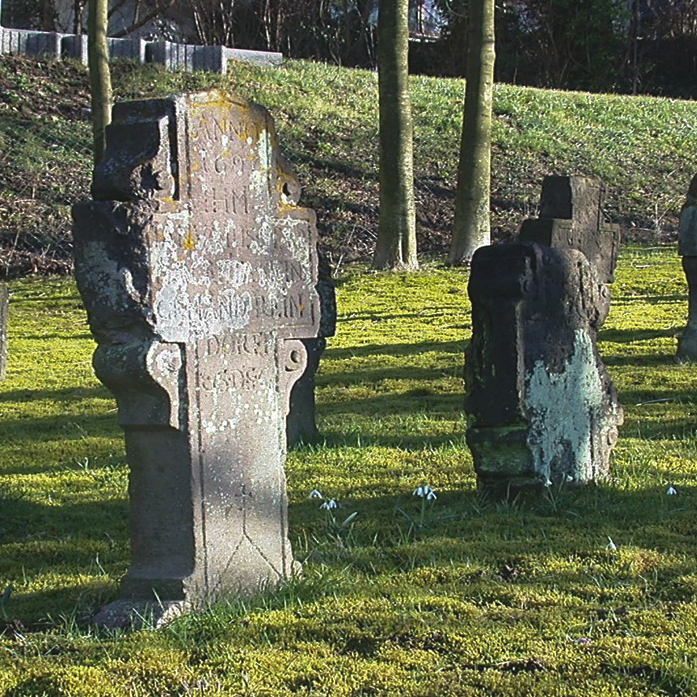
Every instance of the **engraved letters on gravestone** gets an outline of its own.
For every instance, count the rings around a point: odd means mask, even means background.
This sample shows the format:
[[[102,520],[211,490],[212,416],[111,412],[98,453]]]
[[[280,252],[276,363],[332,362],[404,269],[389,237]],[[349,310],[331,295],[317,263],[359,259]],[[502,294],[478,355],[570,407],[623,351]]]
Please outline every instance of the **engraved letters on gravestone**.
[[[248,594],[287,578],[294,568],[287,532],[287,506],[284,473],[285,423],[290,389],[307,364],[302,340],[317,336],[319,328],[315,213],[298,206],[300,187],[280,156],[271,117],[264,109],[216,91],[115,105],[107,137],[107,151],[93,179],[93,201],[74,206],[75,264],[78,284],[98,346],[94,356],[95,372],[116,397],[130,468],[131,565],[121,585],[126,609],[136,601],[157,599],[195,607],[229,593]],[[117,602],[113,614],[126,612]]]

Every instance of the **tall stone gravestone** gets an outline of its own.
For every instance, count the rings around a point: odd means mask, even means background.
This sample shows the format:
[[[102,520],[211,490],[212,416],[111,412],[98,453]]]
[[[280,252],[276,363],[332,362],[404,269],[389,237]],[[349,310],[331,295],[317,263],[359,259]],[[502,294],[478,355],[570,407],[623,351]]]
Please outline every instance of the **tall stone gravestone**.
[[[679,226],[678,253],[682,259],[682,265],[688,285],[688,319],[687,324],[681,335],[678,343],[677,356],[680,361],[697,361],[697,175],[695,175],[690,184],[681,212]]]
[[[272,119],[265,110],[217,91],[115,105],[104,160],[94,173],[93,200],[73,207],[76,276],[97,346],[93,359],[96,374],[115,395],[130,468],[131,565],[121,585],[122,600],[105,609],[97,620],[110,625],[126,622],[131,611],[156,598],[164,612],[199,606],[224,595],[252,593],[288,578],[295,568],[287,535],[287,506],[284,473],[286,412],[291,388],[308,361],[302,340],[318,336],[319,326],[315,213],[297,206],[300,188],[279,155]]]
[[[466,360],[468,439],[480,487],[497,496],[506,496],[521,490],[543,488],[554,483],[586,482],[604,477],[608,471],[610,451],[617,438],[617,427],[622,421],[622,411],[596,345],[596,335],[609,310],[610,298],[605,281],[612,277],[618,233],[610,227],[604,240],[599,196],[586,193],[601,190],[598,184],[566,178],[545,179],[555,191],[544,188],[542,211],[557,215],[564,212],[568,217],[550,217],[525,223],[520,237],[529,241],[480,248],[473,257],[469,284],[473,332]],[[594,263],[582,252],[589,250]]]

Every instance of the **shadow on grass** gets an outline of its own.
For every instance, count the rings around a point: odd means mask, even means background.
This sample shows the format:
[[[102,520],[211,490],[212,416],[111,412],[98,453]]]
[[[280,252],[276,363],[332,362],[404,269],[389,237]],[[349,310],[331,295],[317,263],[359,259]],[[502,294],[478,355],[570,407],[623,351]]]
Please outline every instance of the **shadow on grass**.
[[[111,393],[103,386],[96,385],[91,387],[78,387],[74,386],[66,388],[48,390],[44,389],[32,389],[0,391],[0,403],[5,402],[30,402],[38,400],[47,400],[59,402],[67,401],[74,402],[84,399],[98,398],[113,399]]]
[[[658,294],[631,296],[624,298],[612,299],[612,307],[631,306],[636,305],[637,297],[641,299],[642,303],[646,303],[652,305],[668,304],[678,302],[683,302],[687,303],[687,292],[684,294],[666,294],[662,295]]]
[[[410,391],[406,391],[396,395],[390,391],[381,396],[373,396],[362,399],[352,399],[348,401],[323,401],[317,409],[320,416],[332,417],[339,414],[354,415],[358,418],[384,418],[390,416],[406,416],[411,417],[417,415],[428,418],[433,415],[449,414],[453,419],[463,414],[464,394],[453,394],[430,391],[426,388],[421,388]]]
[[[599,332],[598,337],[598,342],[627,343],[631,343],[651,340],[659,338],[675,338],[682,330],[682,328],[653,329],[655,328],[635,329],[604,329]]]
[[[485,577],[496,588],[557,584],[560,576],[547,578],[532,570],[557,557],[563,565],[576,559],[606,565],[610,559],[608,537],[620,547],[672,552],[674,560],[683,555],[680,568],[670,569],[670,562],[654,571],[661,581],[695,571],[688,552],[694,549],[697,487],[686,483],[680,487],[680,497],[666,496],[663,485],[629,492],[605,485],[553,490],[546,496],[530,496],[507,504],[485,500],[474,489],[438,492],[438,499],[422,509],[421,500],[408,493],[375,496],[347,493],[339,508],[329,516],[315,499],[292,503],[289,508],[290,536],[296,543],[296,555],[306,564],[317,564],[320,570],[345,576],[337,588],[329,589],[334,598],[351,592],[352,583],[389,574],[397,581],[404,574],[416,582],[467,588],[469,583]],[[60,507],[3,499],[3,543],[13,543],[12,562],[22,567],[25,578],[41,576],[53,565],[71,578],[94,577],[96,558],[111,572],[104,580],[110,581],[113,595],[127,556],[126,500],[94,501]],[[78,601],[87,606],[112,599],[103,597],[104,587],[94,589],[89,582],[76,581],[72,586],[16,595],[16,602],[8,605],[9,616],[34,621],[43,615],[73,612]],[[645,589],[646,579],[640,574],[626,576],[624,564],[617,567],[617,584]],[[319,588],[302,581],[295,594],[311,600],[315,592],[326,596],[328,580]],[[591,579],[580,570],[570,572],[585,590]],[[420,569],[428,570],[428,581],[412,576]],[[519,604],[520,597],[503,595],[500,600]],[[344,527],[343,520],[356,513],[353,523]],[[584,567],[575,560],[574,568]]]
[[[367,167],[364,169],[354,167],[337,159],[322,158],[309,154],[305,151],[289,148],[286,155],[291,162],[296,166],[305,165],[317,170],[334,173],[340,175],[342,179],[356,179],[361,182],[368,181],[372,181],[377,182],[379,176],[373,168]]]
[[[621,403],[627,406],[641,406],[658,403],[694,404],[697,400],[697,389],[668,387],[664,389],[658,389],[648,386],[645,388],[634,387],[633,389],[625,389],[620,393]]]
[[[36,570],[45,569],[46,564],[53,556],[62,563],[79,564],[81,552],[70,544],[73,537],[85,540],[125,542],[128,503],[126,498],[82,502],[57,506],[52,501],[42,504],[32,501],[21,495],[14,496],[2,494],[0,498],[0,509],[2,513],[0,520],[0,538],[4,543],[21,541],[38,542],[44,541],[55,547],[45,555],[27,559],[24,568]]]
[[[632,367],[636,370],[646,369],[659,366],[666,367],[674,366],[678,365],[675,355],[662,353],[646,354],[640,354],[627,356],[605,355],[601,352],[601,356],[603,361],[606,366],[627,366]]]
[[[31,502],[19,497],[0,496],[0,544],[3,550],[0,560],[0,577],[3,583],[9,582],[19,586],[21,579],[35,582],[42,577],[41,589],[23,593],[16,587],[0,613],[0,632],[4,619],[7,624],[19,622],[20,626],[39,631],[60,625],[61,617],[74,617],[86,620],[115,593],[116,585],[128,562],[128,503],[125,498],[83,502],[61,506]]]
[[[636,438],[646,441],[662,442],[671,441],[675,443],[686,440],[694,440],[697,436],[697,420],[694,413],[690,417],[674,419],[661,418],[660,422],[646,420],[642,419],[640,414],[635,416],[631,421],[627,420],[626,425],[620,428],[620,438]]]
[[[323,430],[321,436],[322,447],[334,448],[355,447],[369,447],[373,446],[391,448],[396,448],[407,451],[422,451],[426,452],[434,448],[438,448],[458,443],[464,443],[464,427],[460,427],[460,422],[444,417],[443,421],[452,422],[453,426],[450,434],[442,434],[437,436],[427,435],[413,435],[387,436],[371,434],[348,434],[344,431],[329,429]]]
[[[369,386],[374,390],[379,388],[380,383],[387,380],[413,382],[417,384],[441,379],[445,377],[462,377],[462,371],[459,366],[445,365],[441,368],[401,367],[379,367],[369,370],[363,370],[333,374],[321,374],[317,379],[318,386],[343,386],[348,387],[364,385]],[[412,396],[429,396],[435,393],[427,386],[415,388],[411,391],[397,391],[393,389],[388,397],[397,402]],[[352,411],[361,410],[366,406],[360,402],[354,410],[351,406],[352,400],[344,405]],[[413,406],[406,403],[405,408],[409,409]],[[453,371],[457,369],[458,375],[453,375]],[[381,395],[378,399],[382,399]]]
[[[66,334],[55,333],[51,334],[22,334],[22,340],[36,340],[40,341],[49,340],[58,340],[73,341],[92,340],[93,338],[89,332],[82,332],[84,333]]]
[[[0,426],[0,438],[16,443],[56,440],[72,440],[83,439],[87,437],[112,437],[123,432],[117,427],[116,414],[86,414],[82,412],[77,414],[52,415],[44,417],[28,419],[4,419]]]
[[[464,352],[468,342],[463,337],[463,341],[447,342],[432,342],[389,344],[373,344],[347,348],[334,348],[329,346],[323,355],[323,360],[342,360],[357,357],[372,357],[382,355],[391,356],[395,358],[432,352],[452,353],[461,355],[464,362]],[[406,378],[411,369],[410,365],[405,365],[402,369]],[[375,317],[384,317],[381,313],[375,312]],[[364,318],[369,318],[374,313],[369,313]]]
[[[6,462],[2,465],[1,475],[30,475],[44,473],[55,473],[61,470],[80,469],[79,462],[87,462],[87,467],[92,470],[113,468],[116,460],[123,461],[123,445],[113,447],[113,440],[117,439],[122,444],[123,432],[116,422],[116,413],[98,414],[79,413],[55,415],[30,419],[5,419],[0,422],[0,436],[6,448]],[[22,464],[13,463],[10,458],[15,459]]]

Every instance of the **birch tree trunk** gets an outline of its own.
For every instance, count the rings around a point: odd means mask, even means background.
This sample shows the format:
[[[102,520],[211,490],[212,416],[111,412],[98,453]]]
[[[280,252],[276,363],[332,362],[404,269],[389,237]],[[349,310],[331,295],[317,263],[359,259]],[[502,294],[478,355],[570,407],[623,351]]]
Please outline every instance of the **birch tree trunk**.
[[[408,82],[408,0],[380,0],[378,19],[378,69],[379,85],[380,203],[378,233],[373,259],[373,268],[395,270],[399,269],[412,270],[417,268],[413,166],[412,118]]]
[[[494,0],[471,0],[470,7],[464,114],[456,195],[455,213],[449,261],[452,265],[465,265],[469,263],[476,249],[490,243],[490,184],[492,103],[495,55]]]
[[[108,14],[108,0],[89,0],[88,33],[88,57],[91,97],[91,108],[93,131],[93,153],[95,168],[102,159],[105,147],[105,128],[110,123],[112,95],[107,38]]]

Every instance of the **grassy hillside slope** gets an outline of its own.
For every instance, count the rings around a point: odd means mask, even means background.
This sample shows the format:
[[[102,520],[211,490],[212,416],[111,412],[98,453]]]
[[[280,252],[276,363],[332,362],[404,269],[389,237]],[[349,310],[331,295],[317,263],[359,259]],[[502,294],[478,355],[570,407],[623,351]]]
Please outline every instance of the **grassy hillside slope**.
[[[697,103],[665,99],[555,92],[497,84],[494,96],[492,226],[497,239],[512,235],[524,218],[535,214],[542,179],[545,174],[583,174],[601,177],[609,185],[608,216],[623,224],[627,237],[661,243],[675,231],[677,213],[695,167]],[[276,120],[282,146],[305,188],[304,202],[317,210],[323,241],[334,262],[370,258],[377,225],[377,82],[375,73],[290,60],[281,71],[232,63],[229,75],[169,73],[157,67],[118,63],[114,68],[115,96],[119,99],[143,98],[170,92],[220,86],[268,106]],[[76,64],[0,57],[0,244],[5,250],[5,270],[11,257],[16,270],[60,270],[69,248],[69,207],[75,199],[88,196],[90,171],[87,78],[85,68]],[[447,244],[452,215],[463,98],[463,81],[415,76],[411,78],[415,126],[415,160],[420,250],[441,253]]]

